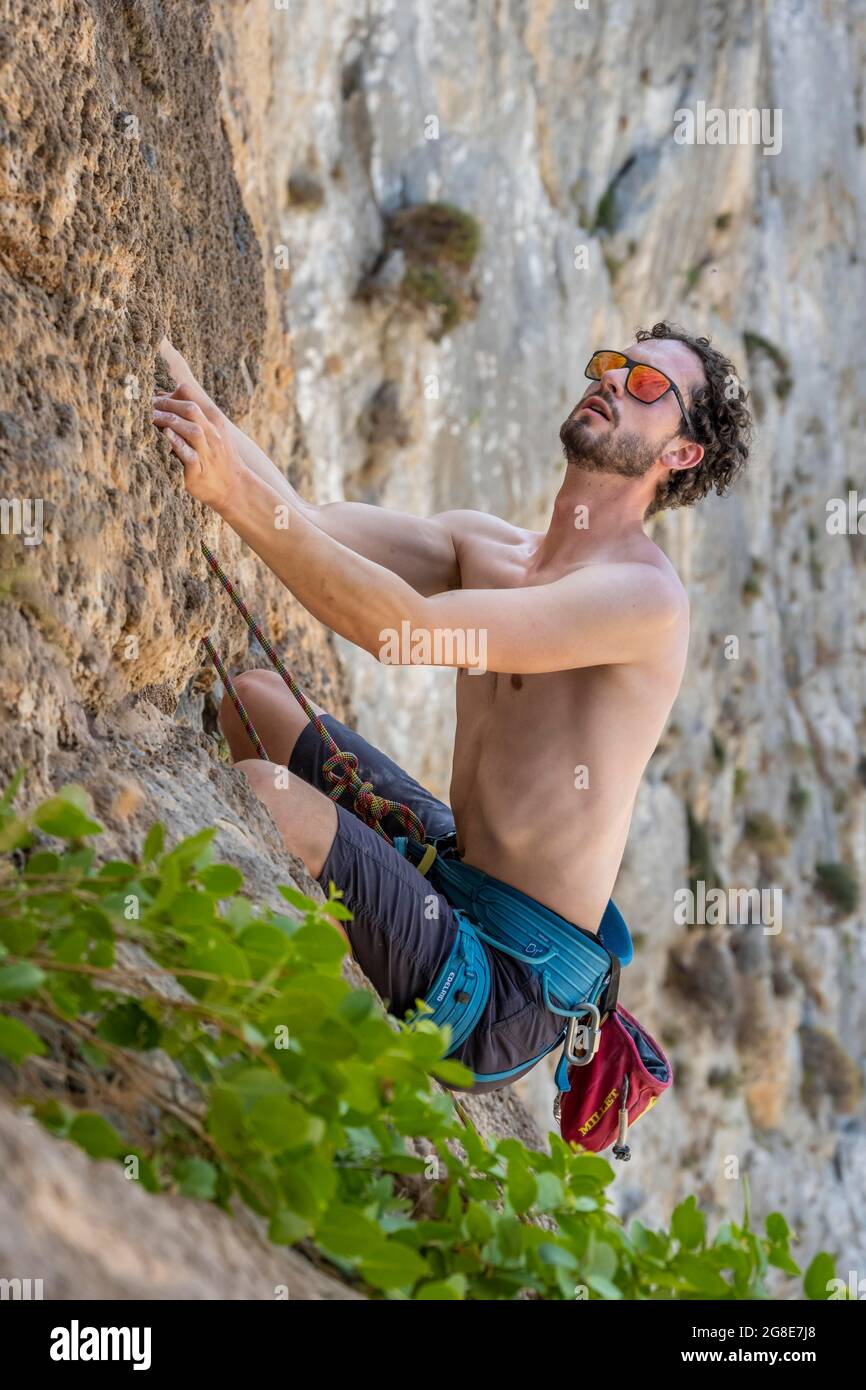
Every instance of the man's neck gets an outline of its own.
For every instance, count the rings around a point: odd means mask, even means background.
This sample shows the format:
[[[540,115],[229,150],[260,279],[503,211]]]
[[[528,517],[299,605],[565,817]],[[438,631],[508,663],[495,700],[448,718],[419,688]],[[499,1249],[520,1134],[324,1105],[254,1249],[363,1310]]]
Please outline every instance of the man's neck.
[[[555,500],[550,521],[535,557],[539,568],[553,561],[587,556],[606,549],[609,545],[644,533],[643,518],[650,501],[644,480],[582,470],[570,464]]]

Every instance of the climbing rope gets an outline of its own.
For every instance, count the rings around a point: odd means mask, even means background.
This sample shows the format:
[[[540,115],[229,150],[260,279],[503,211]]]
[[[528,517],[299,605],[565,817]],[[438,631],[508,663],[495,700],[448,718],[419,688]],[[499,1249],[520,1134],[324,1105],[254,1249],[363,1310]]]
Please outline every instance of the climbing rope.
[[[354,793],[354,810],[367,824],[391,844],[391,838],[382,827],[381,819],[388,814],[394,814],[400,821],[408,834],[424,843],[425,830],[422,822],[408,806],[378,795],[371,784],[359,777],[357,756],[340,749],[291,673],[286,667],[259,625],[237,593],[233,585],[206,544],[201,541],[201,549],[210,568],[266,653],[272,665],[302,707],[308,719],[316,728],[332,754],[323,764],[323,774],[332,785],[328,797],[336,802],[347,789]],[[207,636],[203,644],[259,757],[270,761],[264,747],[213,642]]]

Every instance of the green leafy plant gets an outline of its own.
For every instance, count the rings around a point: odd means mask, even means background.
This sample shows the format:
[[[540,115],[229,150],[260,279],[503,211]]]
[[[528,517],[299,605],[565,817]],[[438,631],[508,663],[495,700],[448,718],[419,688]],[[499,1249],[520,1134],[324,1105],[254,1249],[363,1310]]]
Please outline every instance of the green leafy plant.
[[[823,862],[816,865],[816,885],[819,891],[845,915],[851,915],[859,905],[860,897],[860,887],[856,872],[850,865],[839,862]]]
[[[436,341],[457,326],[464,317],[474,312],[476,292],[466,280],[480,249],[482,237],[480,224],[470,213],[452,204],[431,202],[406,206],[388,218],[386,243],[389,249],[398,248],[404,253],[406,267],[401,286],[404,298],[419,309],[435,308],[437,321],[431,335]]]
[[[341,975],[346,945],[333,923],[349,916],[333,887],[330,900],[317,904],[290,886],[281,889],[286,911],[255,905],[243,892],[240,871],[213,860],[212,828],[167,847],[162,825],[152,826],[136,859],[98,861],[90,841],[102,831],[81,788],[66,787],[27,816],[14,814],[14,784],[0,802],[0,1052],[17,1071],[17,1091],[52,1134],[76,1143],[95,1159],[121,1162],[149,1193],[178,1192],[229,1210],[238,1198],[266,1220],[272,1242],[298,1245],[373,1297],[404,1299],[763,1299],[771,1266],[796,1276],[787,1223],[777,1212],[754,1232],[746,1209],[742,1223],[727,1222],[711,1237],[693,1196],[675,1208],[669,1231],[652,1231],[635,1220],[627,1230],[607,1206],[613,1171],[605,1159],[549,1135],[550,1153],[532,1151],[515,1139],[481,1140],[459,1103],[432,1083],[469,1084],[471,1073],[445,1057],[450,1038],[420,1013],[411,1024],[390,1019],[370,991],[351,987]],[[825,1254],[806,1276],[808,1296],[825,1297],[833,1261]],[[70,1084],[57,1090],[65,1066]]]

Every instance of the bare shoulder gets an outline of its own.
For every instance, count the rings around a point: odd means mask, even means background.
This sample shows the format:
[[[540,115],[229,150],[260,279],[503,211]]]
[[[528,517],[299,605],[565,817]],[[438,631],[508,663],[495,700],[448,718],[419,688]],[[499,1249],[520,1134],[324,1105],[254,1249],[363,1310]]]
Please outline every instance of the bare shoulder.
[[[649,538],[644,538],[646,544],[614,560],[615,589],[625,604],[646,620],[670,630],[688,631],[689,605],[687,593],[675,568],[667,556]]]
[[[469,538],[485,538],[508,542],[519,543],[529,538],[533,533],[523,528],[518,527],[491,513],[473,509],[456,509],[438,513],[432,518],[448,529],[456,544]]]

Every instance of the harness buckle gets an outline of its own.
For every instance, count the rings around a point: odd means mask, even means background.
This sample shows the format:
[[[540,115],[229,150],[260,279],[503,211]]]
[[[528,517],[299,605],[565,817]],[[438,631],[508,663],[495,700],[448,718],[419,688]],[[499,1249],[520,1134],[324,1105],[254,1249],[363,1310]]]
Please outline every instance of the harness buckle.
[[[600,1039],[601,1015],[597,1006],[589,1002],[580,1007],[580,1015],[589,1015],[589,1022],[581,1022],[577,1012],[570,1018],[567,1031],[564,1052],[567,1062],[575,1066],[584,1066],[590,1063],[598,1050]],[[576,1050],[579,1045],[582,1051],[580,1056]],[[577,1038],[579,1029],[581,1036]]]

